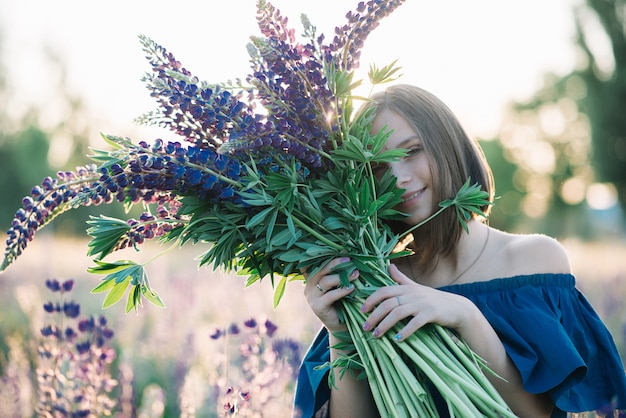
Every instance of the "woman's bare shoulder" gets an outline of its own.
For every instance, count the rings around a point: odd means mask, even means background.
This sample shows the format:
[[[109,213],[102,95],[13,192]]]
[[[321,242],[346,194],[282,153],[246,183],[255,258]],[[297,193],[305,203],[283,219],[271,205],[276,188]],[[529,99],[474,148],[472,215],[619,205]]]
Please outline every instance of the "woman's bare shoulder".
[[[497,238],[502,259],[513,270],[512,275],[525,274],[550,273],[571,273],[571,268],[568,255],[564,247],[555,239],[546,235],[540,234],[514,234],[498,231]]]

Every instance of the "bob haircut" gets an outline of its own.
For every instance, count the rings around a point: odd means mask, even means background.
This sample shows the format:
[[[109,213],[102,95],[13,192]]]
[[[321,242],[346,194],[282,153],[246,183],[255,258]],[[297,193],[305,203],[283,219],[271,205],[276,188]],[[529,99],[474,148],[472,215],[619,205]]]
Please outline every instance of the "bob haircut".
[[[375,113],[385,109],[395,112],[406,120],[420,138],[429,163],[433,180],[433,214],[438,208],[438,203],[446,199],[453,198],[469,177],[472,184],[478,183],[488,194],[489,201],[493,203],[494,185],[492,172],[477,141],[469,137],[452,111],[435,95],[415,86],[399,83],[373,95],[370,101],[363,106],[362,112],[373,107]],[[418,257],[418,264],[423,273],[435,267],[438,257],[453,254],[463,229],[455,214],[454,208],[451,207],[414,232],[416,239],[411,245]],[[389,223],[395,233],[401,233],[407,229],[406,225],[399,221]],[[486,216],[490,213],[491,204],[480,208]]]

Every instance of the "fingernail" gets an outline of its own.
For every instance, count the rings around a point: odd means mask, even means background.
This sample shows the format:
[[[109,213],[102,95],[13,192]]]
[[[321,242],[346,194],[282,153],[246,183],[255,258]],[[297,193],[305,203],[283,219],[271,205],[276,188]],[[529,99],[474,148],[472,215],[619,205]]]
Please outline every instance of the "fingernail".
[[[399,333],[397,334],[393,337],[394,341],[398,342],[399,341],[402,339],[402,335]]]
[[[343,257],[338,260],[342,263],[345,263],[350,261],[350,258],[348,257]]]
[[[373,332],[373,336],[376,337],[378,337],[380,335],[380,331],[377,327]]]
[[[370,326],[371,325],[367,322],[365,322],[362,327],[365,331],[369,330]]]
[[[367,309],[366,305],[364,304],[360,307],[360,311],[363,313],[365,313]]]
[[[351,290],[354,288],[354,284],[350,283],[347,287],[346,285],[346,289]]]
[[[359,271],[357,270],[353,270],[350,274],[350,278],[355,278],[359,276]]]

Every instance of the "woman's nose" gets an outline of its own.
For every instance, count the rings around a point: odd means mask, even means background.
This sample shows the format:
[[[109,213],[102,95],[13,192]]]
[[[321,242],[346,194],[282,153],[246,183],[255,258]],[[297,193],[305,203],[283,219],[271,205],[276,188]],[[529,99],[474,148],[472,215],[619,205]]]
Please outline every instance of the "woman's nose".
[[[396,177],[396,185],[400,188],[405,188],[401,186],[403,186],[409,182],[411,177],[410,176],[410,171],[404,165],[391,163],[390,166],[391,173]]]

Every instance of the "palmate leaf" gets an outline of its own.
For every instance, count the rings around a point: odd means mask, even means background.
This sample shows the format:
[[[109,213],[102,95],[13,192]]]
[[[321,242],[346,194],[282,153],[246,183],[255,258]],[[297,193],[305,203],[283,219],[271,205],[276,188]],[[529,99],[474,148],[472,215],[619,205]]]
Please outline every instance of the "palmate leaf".
[[[481,208],[494,204],[489,199],[489,194],[480,187],[479,183],[471,184],[471,179],[469,178],[459,190],[454,198],[443,201],[438,205],[443,209],[445,209],[451,206],[454,206],[458,221],[460,222],[466,232],[468,232],[467,222],[471,219],[472,212],[481,216],[486,217]]]
[[[395,75],[400,71],[401,67],[396,67],[397,59],[385,67],[379,68],[374,64],[371,64],[368,72],[368,76],[369,80],[372,85],[378,85],[394,81],[401,77],[401,75]]]
[[[131,227],[127,222],[119,219],[101,215],[97,217],[91,216],[87,223],[92,226],[86,230],[88,235],[94,238],[88,244],[88,256],[96,255],[97,259],[101,259],[112,252],[125,235],[130,231]]]
[[[119,302],[123,297],[129,287],[130,289],[126,305],[126,314],[134,309],[137,310],[142,304],[142,295],[150,302],[159,307],[166,307],[158,295],[150,286],[143,266],[132,261],[124,260],[111,263],[95,260],[96,266],[89,268],[88,272],[95,274],[106,274],[101,283],[90,292],[97,293],[108,292],[103,302],[102,308],[107,308]]]

